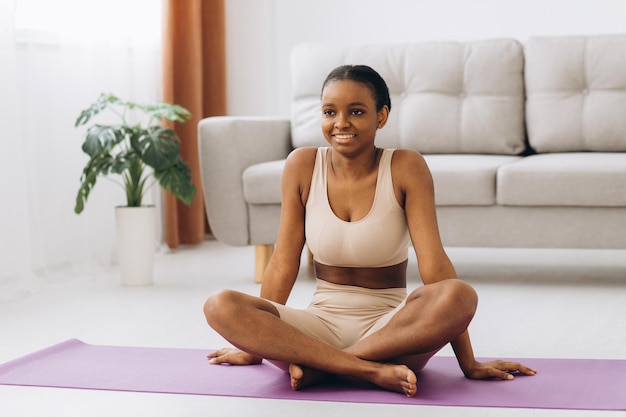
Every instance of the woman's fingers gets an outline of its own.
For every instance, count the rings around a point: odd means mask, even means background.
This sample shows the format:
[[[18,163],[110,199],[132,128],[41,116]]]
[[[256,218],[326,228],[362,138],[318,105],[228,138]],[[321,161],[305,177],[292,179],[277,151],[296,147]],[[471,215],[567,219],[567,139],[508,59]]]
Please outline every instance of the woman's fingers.
[[[489,364],[492,366],[493,374],[492,376],[507,380],[514,379],[514,374],[519,373],[530,376],[535,375],[537,371],[522,364],[517,362],[503,361],[495,361]]]

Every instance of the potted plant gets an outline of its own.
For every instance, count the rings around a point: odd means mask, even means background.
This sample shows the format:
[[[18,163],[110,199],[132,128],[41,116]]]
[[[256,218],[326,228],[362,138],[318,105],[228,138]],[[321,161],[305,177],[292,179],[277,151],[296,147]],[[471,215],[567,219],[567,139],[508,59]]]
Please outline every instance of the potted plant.
[[[145,285],[152,282],[153,255],[156,244],[155,226],[156,222],[156,211],[154,206],[142,206],[143,196],[155,182],[189,206],[196,193],[189,168],[180,155],[179,139],[175,131],[162,125],[163,120],[186,122],[192,115],[181,106],[169,103],[139,104],[122,100],[112,94],[101,94],[93,104],[81,112],[75,123],[75,127],[84,126],[102,111],[107,110],[117,116],[118,124],[92,124],[86,131],[81,149],[90,157],[80,177],[81,183],[76,197],[75,212],[80,215],[99,176],[119,175],[126,194],[127,206],[116,207],[116,223],[120,269],[123,283],[129,285]],[[148,120],[143,124],[139,122],[129,122],[131,117],[142,117]]]

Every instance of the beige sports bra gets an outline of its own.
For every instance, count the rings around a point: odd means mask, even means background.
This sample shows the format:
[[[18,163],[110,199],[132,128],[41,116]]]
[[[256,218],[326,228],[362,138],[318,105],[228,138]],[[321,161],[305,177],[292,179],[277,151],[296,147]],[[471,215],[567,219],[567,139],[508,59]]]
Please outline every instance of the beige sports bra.
[[[398,264],[408,259],[409,236],[404,209],[399,204],[394,193],[391,172],[391,161],[394,149],[384,149],[379,164],[374,202],[369,212],[363,219],[353,222],[344,221],[335,215],[328,200],[327,185],[329,147],[318,148],[315,162],[311,186],[306,205],[305,230],[307,244],[316,261],[325,265],[347,267],[384,267]]]

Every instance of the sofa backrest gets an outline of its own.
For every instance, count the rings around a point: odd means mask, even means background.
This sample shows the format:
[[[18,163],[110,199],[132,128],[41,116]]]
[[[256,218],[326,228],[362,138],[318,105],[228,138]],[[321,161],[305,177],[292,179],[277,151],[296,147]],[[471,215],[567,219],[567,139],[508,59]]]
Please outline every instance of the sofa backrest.
[[[323,44],[302,44],[292,51],[293,106],[292,111],[292,143],[293,147],[326,145],[320,128],[321,116],[320,95],[323,82],[330,71],[343,64],[366,64],[378,71],[387,83],[391,93],[392,107],[388,124],[377,135],[378,146],[394,148],[411,148],[424,153],[462,153],[517,154],[525,150],[523,59],[523,46],[513,38],[462,43],[456,42],[428,42],[388,45],[342,46]]]
[[[537,152],[626,151],[626,35],[605,35],[601,36],[539,37],[529,39],[525,46],[526,66],[525,74],[527,94],[527,124],[529,143]]]

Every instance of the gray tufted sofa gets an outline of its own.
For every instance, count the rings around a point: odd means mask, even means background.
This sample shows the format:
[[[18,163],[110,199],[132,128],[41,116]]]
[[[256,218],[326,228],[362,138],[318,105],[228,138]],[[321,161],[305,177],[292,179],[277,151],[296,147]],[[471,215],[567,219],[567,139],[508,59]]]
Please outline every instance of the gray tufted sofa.
[[[326,146],[320,128],[320,89],[327,72],[341,64],[368,64],[386,79],[391,92],[392,108],[387,126],[378,133],[377,143],[380,147],[416,149],[424,154],[433,175],[440,230],[445,246],[490,247],[603,248],[626,249],[626,35],[602,36],[535,37],[523,44],[511,38],[466,42],[431,42],[385,45],[345,46],[314,44],[299,45],[292,53],[293,113],[290,119],[267,117],[213,117],[202,120],[198,126],[202,179],[207,212],[215,238],[228,244],[257,246],[255,278],[259,281],[276,239],[280,215],[280,180],[285,158],[293,148],[305,146]]]

